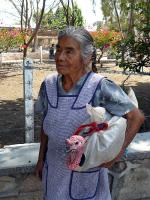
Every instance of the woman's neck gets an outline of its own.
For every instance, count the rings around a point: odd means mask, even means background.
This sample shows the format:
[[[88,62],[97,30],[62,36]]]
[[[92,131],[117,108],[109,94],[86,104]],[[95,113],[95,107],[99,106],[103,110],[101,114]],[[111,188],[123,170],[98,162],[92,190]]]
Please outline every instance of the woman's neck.
[[[77,75],[76,73],[74,76],[74,74],[70,76],[71,75],[63,75],[62,78],[62,84],[63,88],[66,92],[72,89],[74,86],[80,79],[85,73],[86,75],[86,71],[83,71]]]

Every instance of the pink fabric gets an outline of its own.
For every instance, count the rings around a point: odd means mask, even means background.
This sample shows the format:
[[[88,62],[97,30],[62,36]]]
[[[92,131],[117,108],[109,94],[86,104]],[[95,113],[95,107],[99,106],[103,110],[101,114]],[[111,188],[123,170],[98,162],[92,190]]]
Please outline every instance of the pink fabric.
[[[72,136],[68,139],[66,139],[67,149],[68,149],[67,160],[67,165],[70,170],[75,170],[79,165],[81,161],[82,156],[84,153],[84,146],[87,141],[88,137],[94,133],[102,130],[106,130],[108,128],[108,124],[107,123],[103,123],[98,125],[97,123],[93,122],[93,123],[82,125],[78,128],[77,129]],[[87,130],[85,130],[84,135],[83,137],[82,131],[86,128],[90,128]]]

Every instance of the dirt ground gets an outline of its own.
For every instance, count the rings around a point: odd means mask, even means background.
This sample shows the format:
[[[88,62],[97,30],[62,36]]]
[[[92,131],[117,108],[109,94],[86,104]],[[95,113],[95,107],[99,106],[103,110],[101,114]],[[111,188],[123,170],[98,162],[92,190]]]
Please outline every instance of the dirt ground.
[[[18,65],[4,66],[0,67],[0,144],[7,145],[13,144],[24,143],[24,113],[23,90],[23,71],[21,65],[17,64]],[[125,85],[132,86],[138,99],[139,104],[139,108],[143,111],[146,117],[146,120],[140,131],[141,132],[150,131],[150,75],[145,75],[133,74],[127,81]],[[35,100],[38,94],[39,88],[42,81],[47,74],[54,72],[54,68],[55,68],[54,64],[50,63],[48,64],[34,64],[35,68],[33,71],[33,76],[34,84],[33,91]],[[115,66],[109,65],[105,65],[99,69],[99,73],[105,76],[119,84],[123,83],[121,82],[126,79],[127,75],[122,74],[122,70]],[[36,114],[35,115],[35,142],[39,141],[40,124],[41,116]]]

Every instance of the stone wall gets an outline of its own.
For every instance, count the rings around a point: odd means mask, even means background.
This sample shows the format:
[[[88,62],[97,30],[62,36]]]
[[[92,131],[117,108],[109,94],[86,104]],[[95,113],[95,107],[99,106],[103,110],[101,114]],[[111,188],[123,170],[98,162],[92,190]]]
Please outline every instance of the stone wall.
[[[0,177],[0,199],[9,200],[41,200],[42,198],[41,185],[41,181],[37,180],[37,178],[31,173],[26,173],[24,174],[19,174],[3,176]]]
[[[41,185],[41,181],[37,178],[35,177],[34,172],[35,165],[38,157],[39,144],[37,143],[34,143],[30,144],[21,144],[6,146],[5,147],[0,149],[0,199],[9,200],[41,200],[42,198]]]
[[[57,36],[38,36],[37,39],[37,45],[39,46],[43,46],[43,48],[49,48],[52,44],[56,44],[57,42]]]
[[[19,63],[23,62],[23,53],[21,52],[9,52],[5,53],[1,53],[0,56],[0,67],[3,64],[8,64]],[[33,59],[33,61],[49,61],[49,52],[47,51],[43,51],[41,55],[40,51],[37,52],[28,52],[28,57],[31,59]]]
[[[41,181],[37,179],[34,175],[34,168],[37,161],[39,148],[39,143],[32,143],[30,144],[10,145],[0,149],[0,200],[42,200]],[[117,162],[109,172],[110,188],[111,188],[112,200],[150,200],[150,137],[150,132],[147,132],[138,134],[128,148],[125,156],[118,162]]]

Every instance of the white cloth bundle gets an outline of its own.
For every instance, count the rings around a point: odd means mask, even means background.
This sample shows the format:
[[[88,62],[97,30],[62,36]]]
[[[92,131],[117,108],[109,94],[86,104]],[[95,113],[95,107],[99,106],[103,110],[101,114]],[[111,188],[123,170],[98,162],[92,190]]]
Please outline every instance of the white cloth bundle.
[[[84,147],[84,152],[85,160],[83,165],[78,167],[74,170],[79,171],[85,171],[88,169],[93,168],[99,166],[104,163],[108,162],[114,159],[119,153],[123,145],[125,137],[126,125],[126,119],[125,119],[121,117],[114,116],[112,117],[104,108],[100,107],[95,107],[95,108],[88,104],[86,106],[87,111],[89,114],[91,118],[91,122],[95,122],[98,124],[105,122],[109,123],[108,124],[108,129],[104,131],[99,131],[92,134],[87,140]]]
[[[86,107],[87,112],[90,116],[90,119],[83,124],[83,126],[94,122],[98,125],[104,123],[108,123],[108,128],[106,129],[95,132],[88,136],[86,136],[86,129],[81,131],[80,132],[80,128],[77,135],[77,131],[73,136],[66,140],[69,146],[68,163],[67,162],[68,167],[72,170],[79,171],[85,171],[91,168],[94,168],[99,166],[104,163],[106,163],[112,160],[117,157],[117,156],[120,152],[122,148],[125,138],[126,127],[127,127],[126,119],[122,117],[114,116],[109,113],[102,107],[93,107],[89,104],[87,104]],[[132,88],[129,88],[128,93],[128,95],[131,100],[136,107],[138,107],[138,103],[136,97]],[[87,134],[89,130],[87,128]]]

